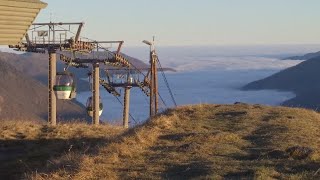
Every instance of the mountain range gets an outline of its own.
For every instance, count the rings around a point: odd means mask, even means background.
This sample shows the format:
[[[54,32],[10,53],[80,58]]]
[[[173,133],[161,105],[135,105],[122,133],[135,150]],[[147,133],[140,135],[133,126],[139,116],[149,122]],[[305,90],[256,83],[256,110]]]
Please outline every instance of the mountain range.
[[[318,110],[320,107],[320,70],[319,72],[320,64],[320,52],[315,53],[311,53],[303,56],[296,56],[296,59],[301,59],[309,57],[313,57],[297,65],[281,71],[269,77],[250,83],[243,87],[244,90],[255,90],[268,89],[284,91],[290,91],[295,93],[296,97],[287,101],[286,101],[281,105],[290,106],[308,108]],[[316,55],[319,54],[319,56]]]
[[[318,57],[320,56],[320,51],[318,52],[310,53],[300,56],[294,56],[285,58],[282,60],[306,60]]]

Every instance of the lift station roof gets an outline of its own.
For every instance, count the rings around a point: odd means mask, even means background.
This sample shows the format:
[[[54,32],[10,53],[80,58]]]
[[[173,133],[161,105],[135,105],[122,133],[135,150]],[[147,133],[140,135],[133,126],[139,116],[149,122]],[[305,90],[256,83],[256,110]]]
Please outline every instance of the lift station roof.
[[[19,44],[27,32],[30,27],[37,16],[41,9],[46,8],[47,4],[42,2],[39,0],[0,0],[0,45],[15,45]]]

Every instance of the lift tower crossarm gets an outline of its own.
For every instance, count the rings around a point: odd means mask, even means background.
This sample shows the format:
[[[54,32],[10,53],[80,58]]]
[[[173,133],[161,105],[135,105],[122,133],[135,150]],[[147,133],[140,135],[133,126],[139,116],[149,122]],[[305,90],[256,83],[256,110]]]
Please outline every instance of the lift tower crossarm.
[[[85,64],[92,63],[104,63],[108,61],[108,59],[81,59],[77,58],[73,60],[75,63],[80,63],[78,64],[87,63]]]
[[[45,53],[45,51],[49,49],[62,50],[72,50],[79,51],[90,52],[96,47],[90,43],[86,41],[80,41],[80,34],[84,25],[84,22],[70,22],[66,23],[60,22],[58,23],[50,22],[48,23],[33,23],[29,30],[32,35],[31,37],[28,33],[25,36],[25,41],[18,44],[12,44],[8,46],[11,48],[17,48],[18,51],[23,51],[39,53]],[[78,26],[76,35],[74,39],[70,39],[71,35],[68,38],[67,40],[67,33],[74,35],[73,34],[70,29],[71,27]],[[56,40],[56,35],[60,32],[60,40]],[[62,32],[64,32],[65,39],[61,40],[61,36]],[[42,35],[34,36],[34,33],[40,33]]]
[[[57,23],[51,22],[49,23],[33,23],[32,25],[36,26],[40,26],[53,25],[82,25],[83,27],[84,23],[85,22],[66,22],[68,23],[62,22]]]
[[[115,96],[119,97],[120,95],[120,93],[116,91],[116,89],[106,81],[105,80],[100,78],[99,83],[100,81],[100,83],[107,91]]]
[[[76,68],[88,68],[90,67],[86,64],[85,64],[74,62],[74,59],[73,59],[62,54],[60,54],[60,60],[66,63],[66,65],[75,67]]]

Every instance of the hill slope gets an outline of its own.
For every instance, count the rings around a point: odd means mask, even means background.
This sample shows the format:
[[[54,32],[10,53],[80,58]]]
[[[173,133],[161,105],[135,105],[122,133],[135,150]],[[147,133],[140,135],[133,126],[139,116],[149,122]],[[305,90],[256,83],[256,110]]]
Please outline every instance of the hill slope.
[[[46,120],[47,118],[48,105],[47,94],[47,87],[40,83],[27,76],[23,73],[19,71],[14,67],[2,60],[2,57],[0,55],[0,106],[1,110],[0,117],[1,120],[7,119],[14,120]],[[84,109],[78,105],[71,102],[58,101],[58,117],[65,119],[72,118],[86,118]]]
[[[296,56],[285,58],[283,59],[286,60],[306,60],[318,57],[320,57],[320,50],[319,52],[311,53],[306,54],[301,56]]]
[[[291,91],[297,94],[297,97],[288,101],[283,103],[284,105],[295,106],[317,109],[320,107],[320,85],[319,81],[320,73],[319,69],[320,67],[320,57],[310,59],[299,64],[293,67],[286,69],[267,78],[250,83],[242,89],[248,90],[252,89],[256,90],[263,89],[273,89],[285,91]]]
[[[29,124],[0,124],[0,138],[4,148],[0,149],[1,169],[1,177],[12,178],[22,178],[25,174],[27,178],[42,179],[182,179],[191,178],[200,179],[204,178],[217,179],[227,178],[248,179],[319,179],[320,157],[320,130],[320,115],[312,111],[279,107],[268,107],[256,105],[237,104],[239,105],[201,105],[181,107],[169,111],[153,120],[131,130],[125,131],[107,126],[97,127],[83,125],[67,124],[53,128],[45,126]],[[4,158],[2,154],[10,149],[12,155]]]

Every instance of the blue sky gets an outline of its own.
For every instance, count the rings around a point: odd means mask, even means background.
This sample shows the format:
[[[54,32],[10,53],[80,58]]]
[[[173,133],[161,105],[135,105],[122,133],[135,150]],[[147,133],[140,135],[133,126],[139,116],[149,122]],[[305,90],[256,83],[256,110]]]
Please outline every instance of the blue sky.
[[[41,12],[36,22],[49,22],[50,18],[54,21],[58,22],[82,21],[86,23],[85,27],[84,36],[99,40],[125,40],[127,45],[132,46],[136,46],[141,45],[141,40],[146,39],[150,39],[154,35],[156,36],[158,45],[166,46],[175,45],[237,45],[272,44],[318,44],[320,41],[320,13],[319,9],[320,5],[320,0],[196,0],[115,0],[111,1],[107,0],[92,0],[88,1],[80,0],[42,0],[48,3],[48,7]]]

